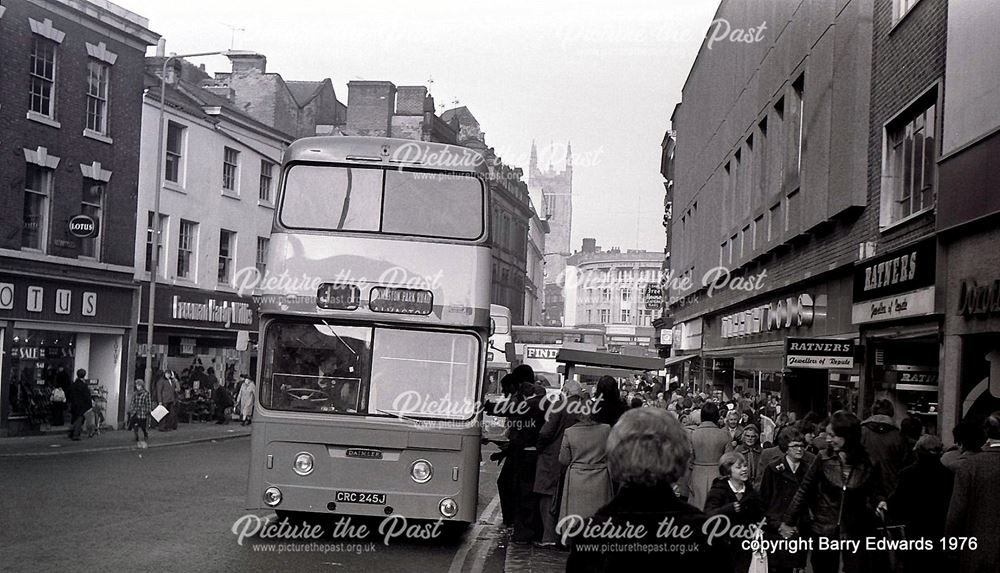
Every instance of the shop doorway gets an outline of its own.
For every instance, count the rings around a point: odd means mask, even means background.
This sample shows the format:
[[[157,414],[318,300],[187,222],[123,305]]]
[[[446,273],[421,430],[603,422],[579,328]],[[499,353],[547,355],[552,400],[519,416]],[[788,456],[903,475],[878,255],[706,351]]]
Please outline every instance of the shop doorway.
[[[828,412],[829,383],[826,370],[791,369],[784,374],[784,384],[782,388],[782,410],[795,412],[800,420],[807,414],[813,412],[825,416]]]

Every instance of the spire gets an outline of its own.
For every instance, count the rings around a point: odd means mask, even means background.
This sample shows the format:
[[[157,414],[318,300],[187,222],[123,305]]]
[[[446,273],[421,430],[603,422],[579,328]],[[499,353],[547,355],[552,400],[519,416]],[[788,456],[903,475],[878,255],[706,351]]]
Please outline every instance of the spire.
[[[532,175],[537,172],[538,166],[538,162],[536,145],[534,140],[532,140],[530,153],[529,168],[529,182]]]
[[[569,141],[567,142],[566,163],[566,170],[570,172],[572,171],[572,155],[571,142]]]

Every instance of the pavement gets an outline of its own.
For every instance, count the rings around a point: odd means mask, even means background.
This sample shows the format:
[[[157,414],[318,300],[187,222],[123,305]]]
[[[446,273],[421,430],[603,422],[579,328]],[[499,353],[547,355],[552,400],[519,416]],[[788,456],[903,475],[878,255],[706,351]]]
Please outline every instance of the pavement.
[[[568,551],[550,548],[540,548],[533,545],[523,545],[507,543],[504,571],[510,573],[561,573],[566,571],[566,562],[569,555]]]
[[[44,435],[0,438],[0,458],[21,457],[39,457],[107,451],[138,450],[132,430],[104,430],[99,434],[89,438],[84,435],[80,441],[72,441],[66,436],[70,426],[66,426],[65,431],[48,433]],[[246,437],[250,435],[251,426],[240,426],[239,421],[225,425],[208,422],[206,423],[180,423],[177,430],[166,432],[151,429],[147,443],[149,449]]]

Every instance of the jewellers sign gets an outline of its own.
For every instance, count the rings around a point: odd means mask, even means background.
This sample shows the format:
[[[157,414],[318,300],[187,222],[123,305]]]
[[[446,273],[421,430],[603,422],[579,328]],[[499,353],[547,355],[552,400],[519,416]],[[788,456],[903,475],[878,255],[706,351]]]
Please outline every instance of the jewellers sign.
[[[786,341],[786,365],[790,368],[823,369],[850,369],[854,367],[855,344],[853,340],[806,338],[795,338],[789,337]]]
[[[721,337],[725,339],[806,326],[811,326],[815,317],[814,299],[810,294],[801,294],[774,301],[769,304],[760,306],[721,317]]]
[[[931,238],[876,258],[870,259],[855,267],[853,286],[854,302],[886,298],[890,295],[902,293],[934,285],[936,270],[936,240]]]
[[[858,324],[890,320],[930,314],[934,312],[934,289],[936,269],[936,240],[931,238],[866,261],[855,268],[853,291],[852,324]]]

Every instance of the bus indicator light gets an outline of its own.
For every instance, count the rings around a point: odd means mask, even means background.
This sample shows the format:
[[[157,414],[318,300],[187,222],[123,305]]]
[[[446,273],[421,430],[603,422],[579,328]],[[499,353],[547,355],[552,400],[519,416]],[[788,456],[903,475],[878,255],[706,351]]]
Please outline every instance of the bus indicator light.
[[[358,287],[354,285],[348,285],[333,283],[324,283],[318,288],[316,305],[320,308],[334,310],[355,310],[359,308],[361,295]]]
[[[430,315],[433,311],[433,292],[426,290],[410,289],[390,287],[373,287],[370,294],[369,309],[374,312],[384,313],[420,315]]]

